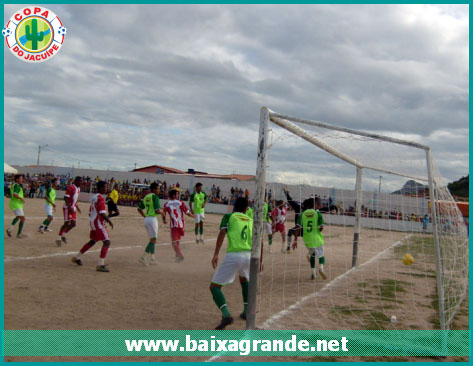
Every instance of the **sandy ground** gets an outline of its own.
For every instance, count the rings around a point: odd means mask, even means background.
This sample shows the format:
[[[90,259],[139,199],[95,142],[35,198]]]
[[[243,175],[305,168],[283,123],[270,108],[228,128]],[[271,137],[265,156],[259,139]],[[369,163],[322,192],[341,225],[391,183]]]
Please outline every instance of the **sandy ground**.
[[[160,223],[157,251],[158,266],[146,266],[139,265],[138,260],[148,242],[142,219],[133,207],[120,207],[121,215],[113,220],[115,227],[111,232],[112,245],[107,258],[111,273],[99,273],[95,271],[101,243],[84,256],[84,266],[78,267],[69,260],[89,238],[88,203],[80,203],[83,212],[76,227],[68,235],[68,244],[57,248],[55,240],[63,218],[59,211],[49,233],[41,234],[35,231],[44,218],[43,199],[27,199],[25,206],[27,220],[24,231],[26,238],[19,240],[5,236],[4,255],[5,329],[214,329],[221,316],[213,301],[208,287],[214,271],[210,265],[221,216],[207,213],[205,227],[206,244],[195,245],[192,219],[186,218],[186,233],[182,245],[185,261],[176,264],[170,241],[169,228]],[[281,237],[276,234],[271,254],[265,241],[264,270],[261,276],[258,311],[258,326],[268,329],[430,329],[435,327],[430,319],[435,315],[432,305],[432,296],[435,292],[435,279],[421,275],[431,270],[429,258],[417,255],[415,267],[403,267],[401,260],[406,242],[406,233],[366,230],[361,235],[358,261],[359,269],[343,275],[351,268],[353,229],[333,226],[325,229],[326,272],[329,278],[325,281],[319,277],[314,281],[310,280],[310,269],[306,257],[307,252],[300,241],[298,249],[289,254],[281,254]],[[242,308],[241,289],[237,282],[223,289],[230,309],[237,319]],[[399,287],[396,303],[409,308],[407,313],[393,307],[393,299],[380,300],[386,290],[391,295],[389,287],[393,278],[397,281],[405,281],[394,285],[394,292]],[[93,361],[149,361],[158,359],[149,357],[129,358],[97,358],[87,357],[73,360]],[[4,206],[5,226],[9,225],[13,217],[6,200]],[[245,323],[239,319],[228,329],[244,329]],[[404,238],[400,250],[387,249]],[[399,322],[393,324],[385,319],[396,314]],[[70,360],[70,358],[34,358],[34,360]],[[32,358],[10,358],[6,361],[26,361]],[[298,304],[295,311],[286,311],[292,304]],[[415,277],[410,275],[411,270],[422,274]],[[424,300],[417,302],[419,289]],[[203,360],[207,359],[194,357],[185,360]],[[424,318],[414,324],[411,319]],[[374,310],[383,313],[373,315]],[[222,250],[220,261],[225,257]],[[177,361],[169,358],[162,361]]]

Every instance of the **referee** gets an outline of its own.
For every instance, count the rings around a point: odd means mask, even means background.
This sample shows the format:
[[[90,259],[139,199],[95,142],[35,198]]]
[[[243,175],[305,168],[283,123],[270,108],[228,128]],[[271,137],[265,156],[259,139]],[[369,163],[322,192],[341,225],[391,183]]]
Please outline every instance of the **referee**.
[[[119,195],[118,191],[119,185],[120,184],[116,183],[115,182],[113,190],[111,191],[107,197],[107,203],[109,215],[108,214],[109,218],[117,216],[119,216],[119,210],[117,206]]]

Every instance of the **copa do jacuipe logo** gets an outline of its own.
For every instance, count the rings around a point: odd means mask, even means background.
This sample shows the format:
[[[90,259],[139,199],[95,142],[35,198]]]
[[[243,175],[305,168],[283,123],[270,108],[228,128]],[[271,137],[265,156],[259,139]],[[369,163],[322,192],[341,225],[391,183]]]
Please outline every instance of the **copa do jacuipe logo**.
[[[5,38],[6,43],[11,52],[18,58],[27,62],[42,62],[50,59],[58,53],[63,44],[67,30],[57,15],[49,9],[39,6],[29,6],[15,12],[3,29],[2,34]]]

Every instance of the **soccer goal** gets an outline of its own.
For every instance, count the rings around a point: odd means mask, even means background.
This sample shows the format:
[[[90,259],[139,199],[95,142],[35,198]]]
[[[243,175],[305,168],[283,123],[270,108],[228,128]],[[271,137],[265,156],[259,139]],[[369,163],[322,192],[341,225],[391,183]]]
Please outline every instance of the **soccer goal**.
[[[435,164],[429,146],[404,140],[395,135],[388,136],[354,130],[316,121],[282,115],[265,107],[261,109],[258,145],[254,215],[247,329],[450,329],[468,290],[469,252],[468,231],[461,214]],[[305,245],[304,235],[297,223],[303,225],[304,204],[320,215],[315,224],[323,239],[318,245],[324,249],[308,250]],[[285,230],[273,226],[272,234],[264,229],[269,219],[263,217],[265,203],[269,206],[269,212],[276,207],[287,209]]]

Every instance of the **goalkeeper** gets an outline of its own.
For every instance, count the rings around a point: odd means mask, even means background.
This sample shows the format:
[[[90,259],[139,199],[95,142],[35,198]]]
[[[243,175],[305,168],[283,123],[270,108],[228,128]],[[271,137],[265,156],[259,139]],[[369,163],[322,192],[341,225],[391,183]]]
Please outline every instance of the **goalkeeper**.
[[[304,243],[309,252],[308,257],[312,273],[311,274],[311,279],[314,280],[316,276],[316,272],[315,265],[317,256],[319,263],[319,273],[323,280],[327,279],[324,270],[325,259],[324,254],[324,237],[322,233],[324,222],[322,215],[318,210],[321,206],[321,202],[319,197],[315,197],[307,199],[303,202],[304,210],[299,217],[299,223],[301,230]]]
[[[300,231],[301,227],[299,224],[299,218],[302,211],[301,204],[297,201],[293,200],[288,191],[287,186],[283,188],[284,193],[285,193],[288,204],[291,206],[295,213],[295,226],[289,229],[287,236],[287,253],[290,253],[290,250],[293,238],[294,237],[293,251],[297,246],[297,239],[300,235]]]

